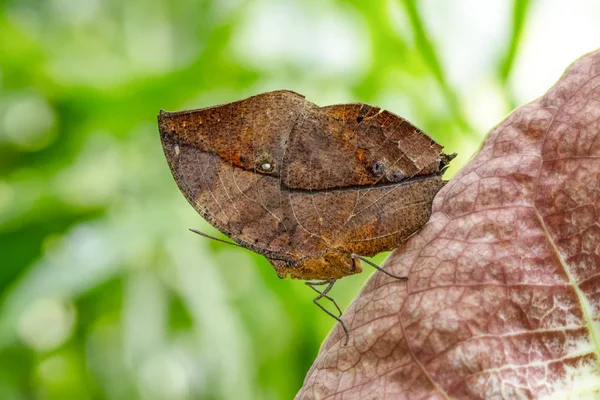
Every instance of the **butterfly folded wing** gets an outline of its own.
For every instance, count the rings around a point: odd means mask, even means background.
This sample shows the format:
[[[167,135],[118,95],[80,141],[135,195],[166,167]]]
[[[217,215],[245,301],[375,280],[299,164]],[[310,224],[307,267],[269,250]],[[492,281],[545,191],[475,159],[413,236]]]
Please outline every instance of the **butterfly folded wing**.
[[[322,107],[309,104],[295,125],[287,144],[281,172],[282,184],[301,198],[291,197],[290,205],[298,224],[323,239],[324,249],[320,261],[328,256],[336,261],[334,270],[339,274],[357,270],[355,261],[343,257],[335,259],[334,254],[357,254],[368,256],[393,249],[428,221],[434,196],[444,184],[441,176],[452,156],[443,153],[442,147],[405,119],[375,107],[360,103]],[[314,269],[299,265],[297,269],[311,271],[307,275],[314,276]],[[328,279],[333,276],[330,270],[329,275],[320,279]]]
[[[273,160],[282,157],[286,140],[298,113],[302,111],[305,99],[301,95],[286,91],[278,91],[219,106],[196,110],[170,113],[162,111],[158,117],[162,145],[170,168],[177,184],[189,202],[208,222],[243,246],[265,255],[292,261],[300,258],[299,253],[289,246],[289,230],[287,214],[279,184],[279,163]],[[266,163],[271,167],[267,170],[261,169]]]
[[[451,158],[442,152],[441,147],[407,121],[391,113],[363,104],[355,104],[319,107],[305,100],[303,96],[289,91],[275,91],[221,106],[175,113],[160,112],[159,122],[162,144],[173,175],[181,191],[198,212],[214,226],[240,244],[267,257],[281,277],[288,276],[301,279],[336,279],[360,271],[360,265],[350,254],[372,255],[395,247],[428,220],[432,198],[443,185],[441,174]]]

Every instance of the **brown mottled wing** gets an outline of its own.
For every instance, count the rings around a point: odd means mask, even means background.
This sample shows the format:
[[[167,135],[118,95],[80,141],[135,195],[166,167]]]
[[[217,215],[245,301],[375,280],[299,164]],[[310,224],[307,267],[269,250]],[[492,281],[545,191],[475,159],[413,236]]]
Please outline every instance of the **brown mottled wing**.
[[[282,180],[286,187],[292,189],[315,190],[364,186],[404,181],[415,176],[426,176],[439,173],[442,159],[442,147],[408,121],[392,113],[361,103],[320,107],[307,102],[306,111],[295,125],[287,146],[282,171]]]
[[[299,255],[290,244],[292,238],[289,209],[282,200],[278,175],[280,163],[274,160],[281,159],[288,137],[299,114],[303,112],[305,101],[302,95],[287,91],[277,91],[256,96],[232,103],[203,109],[171,113],[161,112],[158,118],[162,144],[171,170],[180,189],[193,207],[211,224],[236,241],[255,251],[274,259],[297,260]],[[267,173],[260,172],[260,166],[268,161],[274,167]],[[296,236],[295,240],[306,240]]]
[[[368,105],[356,104],[319,107],[305,100],[303,96],[289,91],[276,91],[255,96],[241,101],[205,109],[173,113],[160,112],[159,121],[162,144],[175,179],[188,200],[209,222],[239,243],[272,259],[284,260],[293,263],[304,259],[320,257],[326,249],[333,247],[368,255],[392,248],[427,221],[431,200],[442,185],[441,171],[450,159],[442,153],[440,146],[405,120],[390,113]],[[267,171],[260,169],[265,165],[271,168]]]
[[[337,247],[363,255],[373,255],[379,252],[392,249],[426,222],[430,214],[430,205],[436,193],[444,184],[440,176],[451,158],[442,152],[442,147],[406,120],[391,113],[365,104],[353,104],[319,107],[309,103],[304,114],[300,116],[288,141],[281,171],[282,184],[290,190],[290,204],[299,224],[313,234],[324,238],[330,247]]]

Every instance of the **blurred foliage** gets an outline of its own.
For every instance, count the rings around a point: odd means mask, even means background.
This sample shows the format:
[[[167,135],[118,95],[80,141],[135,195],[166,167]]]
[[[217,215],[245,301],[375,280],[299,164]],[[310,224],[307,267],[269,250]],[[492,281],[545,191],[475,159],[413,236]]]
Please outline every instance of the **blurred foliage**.
[[[446,2],[388,1],[297,1],[69,0],[0,0],[0,291],[0,399],[254,399],[293,398],[333,321],[312,304],[313,292],[299,281],[279,280],[263,257],[189,234],[188,227],[214,232],[185,201],[171,177],[160,146],[156,124],[158,109],[179,110],[232,101],[264,91],[284,88],[297,91],[319,105],[360,101],[382,106],[407,118],[458,155],[449,176],[465,163],[479,143],[482,134],[519,101],[511,80],[530,4],[521,0],[505,3],[499,23],[496,9],[471,17],[464,11],[448,13]],[[474,46],[485,17],[498,29],[478,42],[483,52],[461,53],[445,41],[461,28],[473,37],[461,45]],[[371,271],[338,282],[333,293],[342,306],[349,303]],[[480,77],[459,72],[483,58]],[[483,97],[466,98],[465,91],[475,88]]]

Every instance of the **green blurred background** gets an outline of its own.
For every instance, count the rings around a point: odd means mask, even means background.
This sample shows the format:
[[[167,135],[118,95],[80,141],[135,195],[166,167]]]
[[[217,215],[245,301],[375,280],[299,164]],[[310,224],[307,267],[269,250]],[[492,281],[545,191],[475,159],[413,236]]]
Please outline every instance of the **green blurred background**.
[[[360,101],[382,106],[410,120],[458,155],[448,176],[466,163],[486,132],[515,106],[541,95],[571,61],[598,46],[600,5],[595,0],[552,1],[407,1],[261,0],[255,1],[111,0],[1,0],[0,9],[0,399],[289,399],[296,393],[333,321],[311,303],[315,293],[299,281],[279,280],[265,259],[249,252],[204,239],[186,231],[191,227],[216,234],[190,207],[176,187],[163,156],[156,125],[157,111],[197,108],[230,101],[273,89],[293,89],[319,105]],[[372,271],[341,280],[333,290],[336,298],[345,308]]]

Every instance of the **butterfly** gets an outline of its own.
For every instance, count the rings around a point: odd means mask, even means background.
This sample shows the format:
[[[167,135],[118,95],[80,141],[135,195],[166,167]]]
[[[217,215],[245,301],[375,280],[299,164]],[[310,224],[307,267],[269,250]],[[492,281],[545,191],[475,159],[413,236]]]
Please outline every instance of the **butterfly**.
[[[380,268],[365,258],[396,247],[426,223],[430,215],[433,198],[446,182],[441,177],[454,155],[444,154],[441,146],[405,119],[385,110],[363,103],[343,104],[320,107],[306,100],[304,96],[291,91],[281,90],[265,93],[230,103],[201,109],[175,112],[160,111],[158,121],[162,146],[175,181],[188,201],[202,217],[240,246],[266,256],[280,278],[302,279],[318,293],[314,303],[341,323],[348,340],[348,331],[340,318],[341,310],[328,294],[336,280],[362,271],[361,260],[396,278],[403,279]],[[337,317],[318,302],[322,297],[332,301],[339,313]]]

